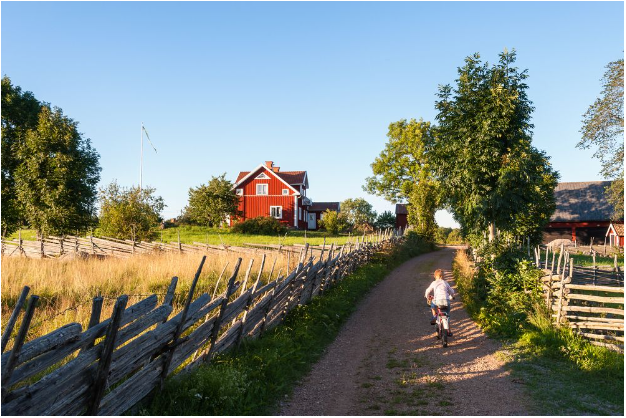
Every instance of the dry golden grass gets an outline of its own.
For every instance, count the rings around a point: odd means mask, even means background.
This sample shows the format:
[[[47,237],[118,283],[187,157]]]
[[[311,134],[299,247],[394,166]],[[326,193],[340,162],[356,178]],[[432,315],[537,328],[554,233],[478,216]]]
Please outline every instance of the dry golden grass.
[[[67,323],[78,322],[85,328],[89,322],[92,298],[100,294],[105,298],[101,318],[109,318],[116,298],[124,293],[129,295],[128,307],[155,292],[161,301],[174,275],[179,277],[174,309],[184,301],[202,257],[200,253],[183,254],[167,253],[158,255],[145,255],[124,259],[110,258],[102,260],[94,259],[77,259],[67,260],[3,257],[1,263],[2,328],[6,323],[25,284],[31,288],[29,295],[37,294],[40,298],[27,340],[42,336]],[[216,292],[223,292],[238,257],[243,258],[238,279],[242,280],[250,262],[254,258],[251,277],[256,278],[263,254],[229,253],[208,254],[194,295],[206,292],[213,295],[218,277],[228,262],[228,266]],[[272,279],[287,271],[287,254],[268,253],[262,280],[267,282],[273,262],[277,260]],[[295,266],[297,256],[289,258],[291,268]]]

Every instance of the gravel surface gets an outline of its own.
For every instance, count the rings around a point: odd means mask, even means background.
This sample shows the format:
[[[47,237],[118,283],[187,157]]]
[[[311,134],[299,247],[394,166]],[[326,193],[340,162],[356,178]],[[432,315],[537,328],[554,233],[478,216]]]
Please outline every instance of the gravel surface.
[[[294,390],[293,394],[279,405],[277,415],[528,415],[520,385],[512,380],[496,353],[501,348],[500,344],[487,338],[468,316],[458,298],[452,304],[451,325],[454,335],[445,349],[435,337],[434,326],[430,325],[430,311],[422,294],[433,279],[434,269],[444,269],[446,279],[452,284],[451,265],[455,249],[446,248],[415,258],[398,267],[366,297],[311,372]]]

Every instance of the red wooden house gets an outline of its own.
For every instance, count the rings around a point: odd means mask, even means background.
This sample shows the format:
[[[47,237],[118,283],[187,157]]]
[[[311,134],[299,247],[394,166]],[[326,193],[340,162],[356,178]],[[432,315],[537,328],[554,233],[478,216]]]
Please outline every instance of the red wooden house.
[[[396,216],[396,229],[400,228],[404,229],[408,227],[408,214],[407,205],[405,204],[396,204],[395,210]]]
[[[605,242],[608,237],[608,244],[611,246],[624,247],[624,222],[614,222],[610,224],[605,236]]]
[[[309,185],[306,171],[280,171],[280,167],[274,166],[273,161],[267,161],[251,171],[240,172],[233,188],[235,192],[240,198],[239,210],[242,214],[241,220],[262,216],[271,216],[288,226],[298,228],[307,228],[308,222],[308,209],[313,202],[306,196]],[[232,227],[235,220],[231,218],[230,223]]]

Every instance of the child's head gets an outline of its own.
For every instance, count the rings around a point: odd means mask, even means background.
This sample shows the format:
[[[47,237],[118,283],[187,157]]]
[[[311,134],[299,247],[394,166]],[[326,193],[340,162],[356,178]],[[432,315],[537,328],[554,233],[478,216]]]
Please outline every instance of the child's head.
[[[443,271],[440,269],[436,269],[434,273],[434,278],[437,280],[443,279]]]

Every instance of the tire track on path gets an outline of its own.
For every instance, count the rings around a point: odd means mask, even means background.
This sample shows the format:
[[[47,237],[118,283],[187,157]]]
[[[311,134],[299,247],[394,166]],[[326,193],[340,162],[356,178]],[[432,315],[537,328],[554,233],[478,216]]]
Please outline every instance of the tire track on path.
[[[429,325],[430,311],[423,297],[424,291],[432,280],[432,272],[439,267],[445,271],[445,280],[452,281],[451,269],[455,248],[445,248],[439,251],[422,255],[406,262],[397,268],[366,297],[311,372],[295,389],[291,397],[280,404],[277,414],[282,415],[515,415],[527,415],[526,400],[519,385],[514,382],[504,368],[504,363],[495,354],[501,347],[498,342],[488,339],[468,316],[458,299],[452,302],[451,324],[454,334],[445,350],[435,337],[434,326]]]

